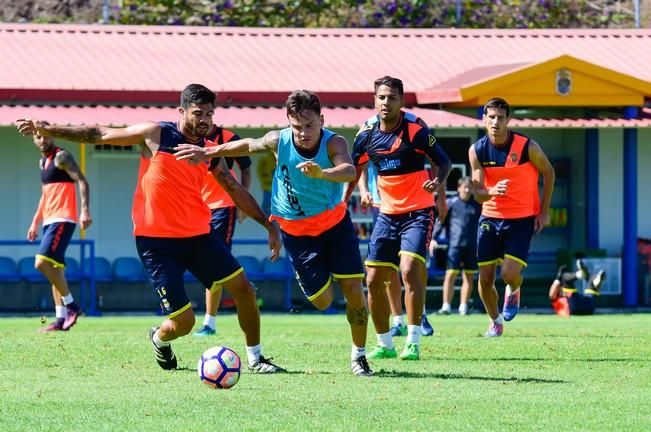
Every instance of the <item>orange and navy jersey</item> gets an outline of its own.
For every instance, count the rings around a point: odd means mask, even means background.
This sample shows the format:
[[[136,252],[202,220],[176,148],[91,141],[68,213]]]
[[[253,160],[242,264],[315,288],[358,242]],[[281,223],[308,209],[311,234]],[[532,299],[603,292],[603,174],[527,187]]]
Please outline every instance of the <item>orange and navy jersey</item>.
[[[65,170],[57,168],[55,164],[55,158],[57,153],[65,150],[59,147],[55,147],[53,152],[48,155],[41,158],[39,162],[42,186],[41,208],[43,221],[44,226],[56,222],[77,222],[77,206],[75,182]]]
[[[132,219],[134,223],[134,235],[139,236],[173,238],[193,237],[210,232],[210,224],[211,212],[202,197],[201,190],[207,172],[217,166],[219,158],[193,165],[185,161],[176,161],[174,147],[183,143],[194,144],[202,147],[216,145],[202,137],[196,141],[189,140],[180,132],[175,123],[169,122],[160,122],[161,134],[158,149],[150,159],[141,158],[138,181],[135,192],[132,213]]]
[[[436,140],[429,129],[420,124],[415,116],[402,112],[399,124],[391,131],[382,131],[379,127],[379,122],[367,125],[356,136],[352,154],[353,161],[358,167],[371,161],[376,166],[378,176],[377,184],[381,199],[380,212],[387,214],[401,214],[434,206],[434,195],[422,189],[422,185],[429,177],[429,173],[424,169],[427,156],[438,166],[449,165],[449,159],[442,149],[436,144]]]
[[[214,177],[211,172],[207,172],[204,181],[202,189],[202,197],[210,209],[214,209],[235,206],[235,204],[230,196],[219,184]],[[215,145],[220,145],[229,142],[239,140],[239,136],[233,132],[216,126],[212,133],[206,136],[206,139]],[[235,161],[241,171],[251,166],[251,159],[246,156],[232,158],[226,156],[225,160],[228,167],[235,178],[237,178],[233,168]]]
[[[502,180],[509,180],[505,196],[495,196],[482,204],[482,214],[487,217],[505,219],[516,219],[538,215],[540,208],[540,203],[538,187],[539,171],[530,161],[528,152],[530,139],[523,135],[511,131],[506,144],[498,147],[491,143],[487,135],[483,137],[473,144],[479,162],[482,166],[484,171],[484,185],[487,189],[492,187]]]

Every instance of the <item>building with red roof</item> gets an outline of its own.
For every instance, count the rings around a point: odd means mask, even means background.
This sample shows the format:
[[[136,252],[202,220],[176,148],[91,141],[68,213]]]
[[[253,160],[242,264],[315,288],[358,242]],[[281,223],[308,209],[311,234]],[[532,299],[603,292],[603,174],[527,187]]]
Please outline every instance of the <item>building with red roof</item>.
[[[651,183],[651,173],[642,168],[651,160],[651,110],[647,106],[651,93],[651,30],[535,30],[271,29],[249,28],[0,24],[0,126],[0,136],[6,142],[24,141],[9,127],[16,118],[29,117],[53,122],[120,125],[150,120],[176,120],[179,91],[190,82],[200,82],[219,93],[215,121],[248,137],[287,125],[283,105],[288,93],[301,87],[316,91],[322,99],[326,124],[351,139],[357,126],[372,114],[372,80],[388,74],[404,80],[406,105],[430,125],[461,171],[467,169],[466,150],[483,130],[477,109],[492,96],[504,97],[515,107],[511,127],[520,129],[540,143],[561,170],[554,205],[559,215],[556,225],[534,243],[534,250],[604,248],[611,256],[623,256],[623,305],[638,305],[637,238],[651,236],[651,220],[644,217],[651,209],[638,185]],[[131,251],[127,217],[120,216],[123,223],[113,227],[110,215],[127,213],[137,161],[127,154],[69,145],[86,166],[93,191],[96,224],[92,231],[101,255],[114,256]],[[17,202],[18,215],[1,230],[3,238],[19,238],[35,207],[37,179],[33,171],[35,153],[31,148],[18,151],[16,159],[1,164],[5,177],[15,179],[16,188],[6,188],[6,200]],[[115,205],[118,195],[125,204]],[[254,227],[245,230],[257,236]]]

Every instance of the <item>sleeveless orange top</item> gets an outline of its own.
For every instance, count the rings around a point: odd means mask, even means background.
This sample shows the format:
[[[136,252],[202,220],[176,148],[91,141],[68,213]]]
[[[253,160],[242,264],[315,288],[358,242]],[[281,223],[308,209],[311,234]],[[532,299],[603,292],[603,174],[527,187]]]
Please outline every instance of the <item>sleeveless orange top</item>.
[[[50,154],[41,158],[39,165],[41,171],[42,193],[42,217],[44,226],[56,222],[70,222],[75,223],[78,221],[75,183],[65,170],[57,168],[55,164],[55,158],[57,153],[65,150],[59,147],[55,147],[54,151]]]
[[[161,122],[161,136],[159,148],[150,159],[141,158],[138,181],[134,195],[134,201],[132,211],[132,219],[134,223],[134,235],[139,236],[171,238],[184,238],[210,233],[210,210],[202,198],[201,190],[207,171],[216,165],[219,159],[213,159],[210,163],[206,162],[194,166],[186,161],[176,161],[173,148],[182,142],[203,146],[209,146],[215,144],[202,138],[195,142],[191,142],[181,134],[175,123]]]
[[[485,175],[484,179],[485,187],[490,188],[494,186],[501,180],[509,179],[506,195],[502,196],[495,196],[483,203],[482,214],[487,217],[506,219],[514,219],[535,216],[540,212],[540,202],[538,186],[539,173],[535,166],[529,161],[528,154],[529,138],[520,134],[512,133],[510,148],[506,148],[506,152],[500,150],[490,143],[487,136],[475,143],[475,150],[479,160],[483,167]]]

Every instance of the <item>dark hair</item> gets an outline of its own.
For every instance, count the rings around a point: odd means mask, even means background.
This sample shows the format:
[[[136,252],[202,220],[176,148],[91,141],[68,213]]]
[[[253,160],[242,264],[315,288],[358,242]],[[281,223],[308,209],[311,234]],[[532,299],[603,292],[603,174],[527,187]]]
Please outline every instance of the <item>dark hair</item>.
[[[506,111],[507,118],[510,116],[510,106],[507,101],[501,98],[492,98],[484,105],[483,110],[483,114],[485,115],[489,108],[498,109],[502,109]]]
[[[321,103],[319,97],[314,92],[307,90],[294,90],[288,97],[286,104],[287,115],[291,117],[298,117],[302,112],[311,111],[319,115],[321,114]]]
[[[392,89],[397,90],[399,95],[403,96],[404,92],[403,83],[400,79],[389,76],[385,76],[375,80],[374,85],[374,93],[376,94],[379,87],[384,85]]]
[[[180,104],[182,108],[186,109],[192,104],[206,104],[208,103],[214,106],[216,97],[215,93],[206,87],[202,85],[198,84],[190,84],[184,88],[181,94]]]
[[[458,179],[457,186],[458,187],[466,183],[472,183],[472,181],[471,177],[467,176],[463,176]]]

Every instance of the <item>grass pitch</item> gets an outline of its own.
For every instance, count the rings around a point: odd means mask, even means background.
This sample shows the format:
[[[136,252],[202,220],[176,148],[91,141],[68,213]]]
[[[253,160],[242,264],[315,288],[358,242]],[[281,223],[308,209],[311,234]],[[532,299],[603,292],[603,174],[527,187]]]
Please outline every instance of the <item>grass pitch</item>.
[[[212,345],[225,345],[235,349],[246,363],[243,340],[233,314],[218,317],[218,336],[206,338],[184,337],[173,344],[182,370],[166,372],[156,366],[146,333],[149,327],[160,322],[160,317],[83,317],[69,333],[37,334],[39,318],[0,318],[0,428],[4,431],[294,431],[485,430],[489,431],[532,430],[606,430],[651,431],[651,315],[608,315],[565,319],[550,315],[522,315],[505,327],[504,337],[489,340],[481,337],[488,323],[484,315],[431,317],[437,335],[423,339],[421,362],[406,362],[395,359],[371,362],[377,375],[372,378],[355,378],[349,371],[350,340],[345,315],[262,315],[263,353],[288,370],[289,374],[266,376],[243,373],[238,384],[231,390],[213,390],[200,383],[195,370],[200,353]],[[398,349],[403,348],[405,338],[395,338]],[[370,328],[368,348],[376,343]]]

